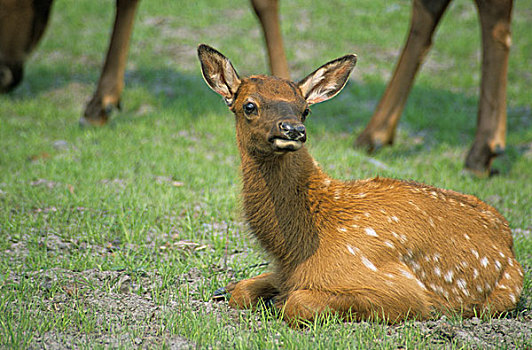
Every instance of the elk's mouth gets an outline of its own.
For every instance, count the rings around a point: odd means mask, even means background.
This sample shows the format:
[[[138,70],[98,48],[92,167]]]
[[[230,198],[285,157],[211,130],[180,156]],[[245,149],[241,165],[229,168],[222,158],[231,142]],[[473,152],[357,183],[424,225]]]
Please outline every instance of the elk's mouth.
[[[276,137],[271,140],[274,150],[278,152],[289,151],[293,152],[298,150],[302,147],[303,143],[302,141],[282,138]]]

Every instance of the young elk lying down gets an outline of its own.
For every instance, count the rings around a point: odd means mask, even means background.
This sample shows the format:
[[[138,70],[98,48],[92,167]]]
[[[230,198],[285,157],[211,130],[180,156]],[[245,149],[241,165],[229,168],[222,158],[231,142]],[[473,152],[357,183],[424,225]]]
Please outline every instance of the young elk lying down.
[[[321,313],[332,312],[345,319],[366,319],[377,316],[391,322],[412,318],[423,319],[439,313],[458,312],[467,317],[485,312],[492,314],[515,309],[523,284],[523,271],[514,254],[511,232],[506,219],[493,208],[475,197],[412,182],[380,178],[346,182],[328,178],[305,148],[306,134],[304,123],[309,113],[309,106],[332,98],[344,87],[356,62],[356,55],[347,55],[325,64],[298,83],[278,78],[259,75],[241,78],[226,57],[209,46],[199,45],[198,52],[204,79],[213,90],[222,96],[236,118],[236,137],[241,158],[243,187],[242,197],[244,214],[251,231],[274,261],[275,270],[225,287],[231,295],[229,305],[238,308],[252,308],[261,300],[272,299],[287,321],[311,320]]]

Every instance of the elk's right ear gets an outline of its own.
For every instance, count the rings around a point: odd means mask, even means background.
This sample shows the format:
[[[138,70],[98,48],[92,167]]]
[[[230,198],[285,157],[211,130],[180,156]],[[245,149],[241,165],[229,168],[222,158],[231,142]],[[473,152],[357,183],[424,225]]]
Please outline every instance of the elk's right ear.
[[[202,43],[198,48],[198,54],[201,64],[202,72],[204,79],[211,89],[222,96],[225,100],[228,106],[231,106],[235,93],[240,85],[241,81],[236,71],[229,60],[219,52],[213,48]]]
[[[341,91],[346,84],[350,74],[354,68],[357,60],[357,56],[353,54],[341,57],[325,64],[299,82],[298,85],[305,99],[310,105],[322,102],[333,97]]]

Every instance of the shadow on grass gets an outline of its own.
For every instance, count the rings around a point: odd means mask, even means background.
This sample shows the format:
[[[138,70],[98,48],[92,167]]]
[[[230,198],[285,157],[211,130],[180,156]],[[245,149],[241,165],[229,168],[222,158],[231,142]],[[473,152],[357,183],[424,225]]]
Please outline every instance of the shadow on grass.
[[[406,157],[423,153],[436,145],[447,145],[451,147],[463,147],[466,153],[473,142],[476,126],[478,100],[476,96],[469,96],[462,93],[433,88],[429,86],[417,84],[413,88],[399,124],[395,145],[386,153],[393,157]],[[142,67],[136,70],[126,72],[124,92],[141,89],[157,99],[161,108],[172,110],[184,108],[199,118],[206,113],[226,109],[220,97],[211,91],[204,83],[198,67],[197,73],[182,72],[177,69],[156,69],[149,67]],[[385,88],[384,82],[372,82],[361,84],[357,81],[351,81],[343,92],[331,102],[313,106],[313,112],[307,125],[316,133],[348,133],[352,135],[351,143],[367,124]],[[84,106],[91,96],[96,86],[98,71],[70,70],[59,67],[48,67],[48,69],[29,69],[21,86],[10,95],[12,99],[22,101],[34,98],[51,90],[64,88],[73,83],[78,83],[90,86],[88,94],[80,104]],[[516,106],[509,104],[508,109],[508,133],[515,140],[524,140],[530,124],[530,106]],[[525,151],[520,145],[508,144],[505,156],[500,158],[505,174]],[[143,102],[127,100],[128,96],[122,100],[125,106],[136,108]],[[116,118],[116,111],[111,124],[132,122],[127,118]]]

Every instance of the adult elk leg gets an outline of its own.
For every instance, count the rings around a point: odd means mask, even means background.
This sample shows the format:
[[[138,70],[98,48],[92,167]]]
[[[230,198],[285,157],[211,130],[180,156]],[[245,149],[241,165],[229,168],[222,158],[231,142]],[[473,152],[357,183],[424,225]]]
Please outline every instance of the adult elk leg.
[[[272,75],[287,79],[290,78],[288,67],[284,51],[280,27],[278,11],[278,0],[251,0],[255,12],[261,24],[265,38],[268,51],[270,68]]]
[[[112,36],[103,69],[98,84],[97,88],[92,98],[86,108],[83,116],[80,120],[80,124],[85,125],[103,125],[108,121],[109,115],[114,107],[120,108],[120,98],[124,83],[124,74],[129,44],[130,39],[133,27],[135,13],[138,6],[139,0],[116,0],[116,14]]]
[[[511,13],[513,0],[476,0],[482,31],[483,56],[482,61],[482,73],[476,135],[474,142],[466,158],[466,168],[479,176],[489,174],[491,163],[493,159],[504,151],[506,138],[506,90],[508,59],[511,42],[510,33]]]
[[[40,40],[44,32],[47,24],[53,0],[20,0],[16,1],[0,0],[0,93],[7,93],[13,89],[22,81],[24,62]]]
[[[432,43],[432,37],[437,25],[451,0],[414,0],[409,35],[392,78],[369,123],[356,140],[355,146],[366,148],[370,152],[385,145],[393,143],[397,123],[403,110],[410,90],[417,72]]]

